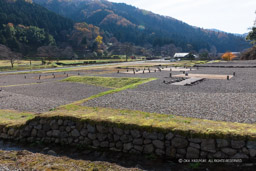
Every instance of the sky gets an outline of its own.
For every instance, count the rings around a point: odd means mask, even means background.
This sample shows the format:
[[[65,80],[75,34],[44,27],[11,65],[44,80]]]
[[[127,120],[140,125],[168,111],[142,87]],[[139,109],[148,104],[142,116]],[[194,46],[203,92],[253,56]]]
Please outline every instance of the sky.
[[[255,12],[256,10],[256,0],[108,0],[114,2],[122,2],[143,9],[159,14],[172,17],[194,26],[209,29],[216,29],[231,33],[237,33],[241,34],[249,32],[249,28],[253,26],[256,16]]]

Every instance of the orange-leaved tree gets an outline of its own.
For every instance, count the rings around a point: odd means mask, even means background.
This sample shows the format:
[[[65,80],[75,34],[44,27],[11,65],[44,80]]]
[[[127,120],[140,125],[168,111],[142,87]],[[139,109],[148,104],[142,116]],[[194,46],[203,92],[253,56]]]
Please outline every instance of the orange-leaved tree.
[[[222,57],[223,60],[230,61],[236,57],[236,55],[231,52],[227,52],[223,54]]]

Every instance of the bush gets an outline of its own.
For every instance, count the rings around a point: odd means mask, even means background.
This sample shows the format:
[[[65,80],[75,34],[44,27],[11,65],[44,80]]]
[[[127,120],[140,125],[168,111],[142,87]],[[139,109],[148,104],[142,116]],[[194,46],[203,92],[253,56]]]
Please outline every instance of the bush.
[[[236,55],[235,55],[231,52],[227,52],[223,54],[222,57],[223,60],[230,61],[236,57]]]
[[[256,58],[256,46],[253,47],[242,53],[241,58],[243,60],[255,60]]]

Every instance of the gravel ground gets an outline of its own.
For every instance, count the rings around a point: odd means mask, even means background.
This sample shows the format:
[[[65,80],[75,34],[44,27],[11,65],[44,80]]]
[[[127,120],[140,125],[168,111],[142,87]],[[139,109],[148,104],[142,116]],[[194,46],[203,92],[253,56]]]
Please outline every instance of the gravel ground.
[[[213,80],[207,79],[200,83],[193,86],[177,86],[163,83],[163,80],[168,81],[169,72],[161,72],[146,74],[139,74],[135,75],[125,74],[107,74],[102,76],[133,77],[155,77],[160,79],[141,85],[134,89],[128,90],[114,94],[109,95],[98,98],[85,103],[86,106],[95,106],[140,110],[148,112],[154,112],[166,114],[171,114],[189,117],[193,117],[205,119],[228,121],[246,123],[256,123],[256,69],[250,68],[199,68],[199,70],[189,72],[191,73],[200,74],[210,74],[227,75],[236,72],[236,76],[229,80]],[[180,74],[180,72],[171,72],[174,74]]]
[[[178,115],[188,117],[192,117],[204,119],[227,121],[246,123],[252,123],[256,122],[256,109],[255,104],[256,94],[246,93],[248,94],[240,93],[231,93],[227,94],[219,93],[199,93],[189,92],[185,93],[177,92],[151,91],[144,92],[140,91],[135,91],[127,90],[122,92],[105,96],[97,99],[91,100],[83,104],[86,106],[94,106],[111,108],[124,109],[140,110],[153,113],[171,114]]]
[[[52,82],[50,83],[46,83],[26,86],[10,87],[5,87],[0,93],[0,109],[12,109],[22,111],[29,111],[39,113],[47,111],[58,106],[71,103],[91,96],[110,89],[99,87],[83,84],[76,83],[60,82]]]
[[[86,106],[96,106],[118,108],[130,109],[169,114],[208,119],[247,123],[252,123],[256,122],[256,69],[252,68],[199,68],[199,70],[191,71],[188,73],[199,74],[231,75],[234,71],[237,75],[230,80],[212,80],[208,79],[193,86],[177,86],[163,83],[164,80],[168,82],[177,78],[169,78],[169,71],[147,73],[147,74],[129,74],[115,73],[98,75],[109,77],[122,77],[159,78],[157,80],[141,85],[136,88],[117,93],[104,96],[85,103]],[[41,79],[40,82],[47,82],[47,83],[32,85],[12,87],[3,87],[0,93],[0,109],[13,109],[23,111],[31,111],[39,113],[47,111],[52,108],[75,101],[86,98],[92,95],[108,90],[108,89],[82,84],[75,83],[55,82],[63,78],[47,78],[52,75],[49,73],[45,79]],[[27,80],[22,73],[17,75],[0,76],[0,85],[26,84],[39,82],[36,78],[39,74],[27,74]],[[181,74],[183,72],[172,72],[173,75]],[[64,76],[64,73],[56,73],[56,77],[58,74]],[[242,63],[248,64],[255,62],[241,62]],[[81,73],[81,75],[88,75],[90,73]],[[68,74],[75,74],[76,71]],[[233,64],[229,62],[225,64]]]
[[[104,70],[83,70],[79,71],[80,70],[76,71],[60,72],[55,72],[40,74],[22,74],[4,75],[0,75],[0,87],[3,86],[13,85],[22,84],[38,83],[47,82],[55,82],[55,81],[63,79],[67,77],[67,73],[69,77],[70,76],[76,76],[80,75],[81,76],[94,75],[106,71]],[[39,75],[41,75],[40,81],[39,79]],[[54,78],[52,74],[56,75],[55,76],[55,78]],[[25,78],[26,76],[26,80]]]
[[[216,93],[256,93],[256,69],[250,68],[235,68],[229,69],[231,68],[199,68],[199,70],[191,71],[188,73],[199,74],[205,74],[228,75],[232,75],[234,71],[237,75],[230,80],[223,80],[207,79],[199,84],[190,87],[182,86],[174,86],[167,84],[163,84],[163,80],[170,81],[169,74],[171,72],[164,71],[155,73],[139,74],[116,74],[118,73],[110,74],[105,74],[100,76],[117,77],[131,77],[150,78],[154,77],[159,79],[146,84],[140,85],[135,91],[151,91],[156,90],[154,91],[183,92],[193,92]],[[183,72],[172,72],[173,75],[177,75]]]
[[[219,67],[217,66],[224,67],[222,66],[231,67],[256,67],[256,60],[246,60],[242,61],[238,60],[240,61],[225,61],[213,63],[210,63],[198,65],[199,66],[204,66]]]
[[[59,78],[53,79],[51,78],[45,79],[47,75],[49,78],[50,74],[41,74],[42,75],[40,80],[38,80],[38,77],[40,74],[17,74],[15,75],[0,75],[0,87],[3,86],[13,85],[22,84],[38,83],[47,82],[51,82],[61,79]],[[26,80],[25,78],[26,75]]]

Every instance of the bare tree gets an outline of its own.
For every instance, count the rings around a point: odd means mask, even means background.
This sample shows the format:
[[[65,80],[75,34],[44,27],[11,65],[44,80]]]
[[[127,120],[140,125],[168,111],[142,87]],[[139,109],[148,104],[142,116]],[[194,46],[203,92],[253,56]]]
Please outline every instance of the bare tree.
[[[49,60],[49,61],[54,59],[58,59],[60,57],[61,51],[58,47],[54,46],[41,46],[43,47],[39,47],[37,50],[37,52],[36,56],[40,57],[42,62],[42,66],[43,65],[47,62],[44,60]]]
[[[211,46],[210,51],[211,54],[214,59],[217,55],[217,50],[215,46]]]
[[[133,45],[130,43],[122,43],[124,44],[120,44],[119,47],[118,45],[120,53],[126,55],[126,61],[128,61],[128,56],[132,55],[133,53]]]
[[[19,59],[22,55],[19,53],[14,52],[10,50],[7,46],[3,45],[0,44],[0,59],[2,59],[9,60],[11,65],[11,68],[15,67],[14,66],[15,61]]]
[[[173,44],[167,44],[169,45],[165,45],[161,47],[161,55],[164,56],[168,56],[172,57],[175,53],[179,52],[179,48],[177,47]]]
[[[204,60],[208,60],[209,58],[209,51],[206,49],[200,49],[199,51],[199,55],[200,59]]]
[[[69,59],[73,59],[75,56],[75,54],[72,48],[73,47],[67,46],[65,49],[61,50],[61,55],[60,53],[61,57],[62,58]]]

